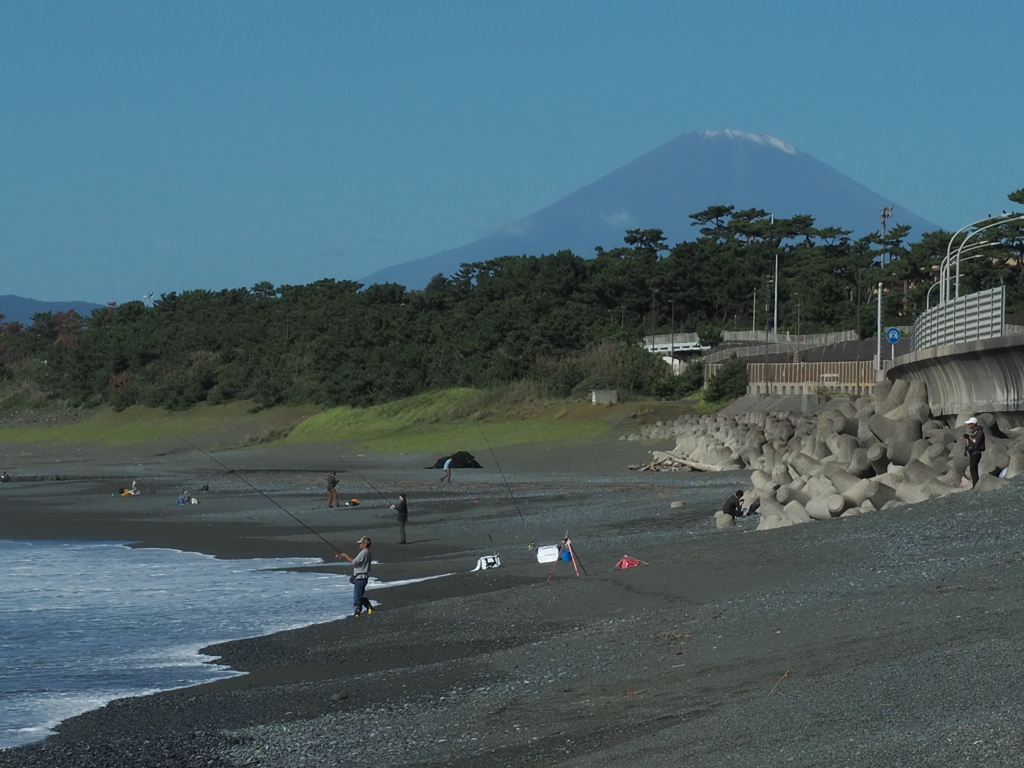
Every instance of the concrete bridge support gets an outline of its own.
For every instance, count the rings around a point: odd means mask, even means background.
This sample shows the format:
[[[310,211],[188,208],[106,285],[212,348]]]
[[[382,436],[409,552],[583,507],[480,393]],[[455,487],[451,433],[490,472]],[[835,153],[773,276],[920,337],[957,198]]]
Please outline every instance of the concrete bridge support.
[[[1012,335],[977,341],[932,347],[896,358],[887,373],[889,380],[911,383],[922,382],[926,385],[929,410],[934,417],[945,417],[949,422],[961,416],[985,412],[994,414],[1001,429],[1024,426],[1024,335]]]

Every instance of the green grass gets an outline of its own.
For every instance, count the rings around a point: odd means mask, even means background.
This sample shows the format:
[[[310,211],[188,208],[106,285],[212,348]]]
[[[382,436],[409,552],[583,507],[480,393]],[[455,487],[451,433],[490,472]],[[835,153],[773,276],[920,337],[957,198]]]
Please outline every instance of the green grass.
[[[402,453],[431,451],[438,443],[457,444],[465,450],[484,450],[488,445],[497,446],[528,442],[543,442],[561,440],[582,440],[610,434],[609,408],[584,403],[564,402],[533,402],[509,404],[489,393],[465,389],[427,393],[387,404],[363,409],[340,407],[317,414],[298,425],[286,438],[286,442],[309,443],[352,441],[368,451]]]
[[[369,408],[340,407],[319,412],[315,406],[281,407],[254,412],[248,402],[211,406],[203,404],[181,413],[137,406],[118,412],[104,407],[76,424],[36,425],[0,428],[0,441],[9,443],[89,444],[119,446],[175,439],[201,444],[204,449],[233,447],[271,442],[292,444],[350,443],[363,452],[430,453],[439,444],[458,445],[462,450],[483,451],[488,448],[529,442],[580,441],[617,438],[658,420],[671,420],[681,413],[696,413],[695,405],[657,402],[622,403],[612,406],[595,406],[588,402],[545,399],[527,384],[486,390],[455,389],[432,392]]]
[[[282,408],[253,413],[249,403],[239,402],[218,406],[200,405],[183,412],[171,412],[137,406],[118,412],[108,408],[99,409],[78,423],[53,425],[35,424],[0,429],[0,440],[7,443],[96,444],[113,446],[143,443],[178,437],[188,440],[220,435],[225,444],[241,444],[259,442],[268,437],[283,436],[298,422],[315,411],[315,407]]]

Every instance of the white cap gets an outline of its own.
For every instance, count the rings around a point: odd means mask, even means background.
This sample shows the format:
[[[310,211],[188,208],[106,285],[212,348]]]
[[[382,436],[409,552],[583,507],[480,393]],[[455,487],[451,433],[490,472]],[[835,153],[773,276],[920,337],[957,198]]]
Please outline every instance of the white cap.
[[[967,425],[971,425],[979,423],[978,422],[977,418],[973,417],[972,417],[963,422]]]

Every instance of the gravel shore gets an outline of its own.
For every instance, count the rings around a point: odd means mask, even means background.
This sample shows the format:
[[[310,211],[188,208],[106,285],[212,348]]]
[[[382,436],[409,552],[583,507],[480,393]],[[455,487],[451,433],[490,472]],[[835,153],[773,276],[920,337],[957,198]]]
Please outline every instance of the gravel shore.
[[[1020,483],[989,493],[969,493],[886,512],[755,533],[755,521],[742,519],[735,530],[715,531],[710,517],[728,494],[750,481],[747,473],[638,473],[625,470],[665,445],[617,442],[499,449],[500,473],[491,456],[477,455],[485,469],[456,471],[450,487],[439,485],[433,456],[347,455],[342,448],[272,446],[206,455],[36,450],[1,456],[16,478],[0,490],[3,537],[117,539],[201,551],[224,557],[314,555],[334,569],[327,545],[291,520],[256,488],[342,549],[364,533],[374,538],[375,575],[386,581],[453,573],[449,576],[367,593],[381,605],[372,617],[344,618],[350,607],[339,605],[339,621],[205,649],[245,675],[187,689],[118,701],[65,722],[45,742],[0,752],[0,768],[79,768],[191,766],[538,766],[1020,766],[1024,761],[1021,681],[1024,544]],[[587,574],[577,579],[570,563],[538,564],[530,544],[556,544],[568,531]],[[396,546],[397,529],[386,501],[403,489],[410,495],[409,546]],[[341,498],[360,498],[360,507],[327,510],[321,488],[328,469],[339,469]],[[197,507],[168,506],[170,493],[209,484]],[[146,492],[140,499],[110,499],[111,490],[135,477]],[[497,549],[503,567],[471,574],[477,559]],[[647,563],[621,572],[612,568],[623,554]]]

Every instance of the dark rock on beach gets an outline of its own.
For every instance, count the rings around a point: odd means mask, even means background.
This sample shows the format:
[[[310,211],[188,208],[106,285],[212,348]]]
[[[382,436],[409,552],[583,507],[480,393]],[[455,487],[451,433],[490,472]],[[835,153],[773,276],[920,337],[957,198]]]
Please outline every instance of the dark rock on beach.
[[[447,460],[451,458],[451,469],[462,469],[471,468],[480,469],[482,466],[473,455],[465,451],[460,451],[448,456],[443,456],[437,459],[433,465],[428,467],[430,469],[442,469]]]

